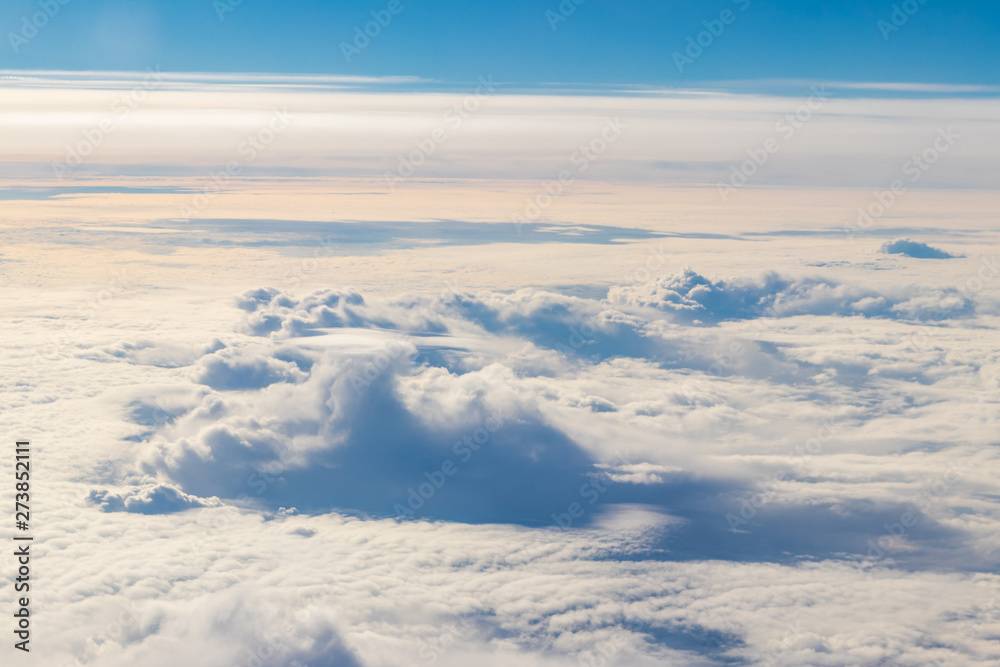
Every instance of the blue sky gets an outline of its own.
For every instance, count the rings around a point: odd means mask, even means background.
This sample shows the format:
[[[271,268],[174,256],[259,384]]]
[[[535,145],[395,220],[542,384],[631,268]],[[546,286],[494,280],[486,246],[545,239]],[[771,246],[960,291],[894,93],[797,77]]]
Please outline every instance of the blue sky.
[[[371,76],[410,75],[449,81],[470,81],[487,72],[506,81],[531,82],[631,83],[674,86],[714,81],[796,78],[818,80],[937,82],[990,85],[1000,78],[995,40],[1000,26],[1000,4],[985,0],[954,2],[910,0],[912,15],[897,13],[898,30],[890,28],[896,2],[889,0],[847,0],[821,3],[790,0],[659,0],[588,0],[559,16],[560,0],[511,0],[504,2],[474,2],[399,0],[402,8],[362,52],[347,60],[340,45],[353,39],[355,28],[371,20],[370,12],[385,10],[389,0],[305,1],[290,3],[262,0],[68,0],[17,0],[3,3],[0,13],[5,42],[0,51],[0,69],[141,70],[157,64],[166,71],[323,73]],[[679,71],[672,57],[728,9],[732,19],[701,53]],[[25,18],[49,1],[54,15],[25,43],[12,44],[11,35],[22,35]]]

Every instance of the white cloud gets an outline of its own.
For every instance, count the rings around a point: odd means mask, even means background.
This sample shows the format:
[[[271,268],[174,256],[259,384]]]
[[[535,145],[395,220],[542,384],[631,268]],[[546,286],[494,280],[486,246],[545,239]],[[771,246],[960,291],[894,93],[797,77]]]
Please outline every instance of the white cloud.
[[[853,240],[842,232],[886,175],[943,120],[962,124],[963,141],[927,182],[984,185],[981,163],[995,162],[996,102],[990,99],[837,99],[761,181],[857,178],[866,191],[745,189],[741,204],[718,203],[714,188],[665,189],[651,162],[700,182],[759,141],[790,98],[715,94],[497,97],[413,188],[385,196],[378,171],[434,122],[454,96],[359,91],[360,81],[316,81],[353,90],[275,92],[268,81],[248,76],[240,93],[217,81],[172,81],[101,150],[116,175],[139,156],[192,171],[217,162],[274,104],[289,103],[301,120],[260,167],[318,169],[324,178],[245,180],[203,220],[167,220],[200,180],[121,178],[38,189],[6,181],[8,227],[3,257],[2,407],[10,436],[32,439],[37,578],[31,590],[36,664],[328,666],[521,665],[978,665],[998,662],[1000,513],[996,504],[999,287],[984,261],[997,252],[994,195],[916,191]],[[109,81],[62,81],[57,92],[12,81],[6,128],[12,158],[44,166],[107,108]],[[532,181],[441,182],[434,175],[546,177],[607,114],[627,117],[633,125],[595,177],[655,180],[580,184],[519,234],[509,219],[539,187]],[[881,251],[902,238],[955,255],[946,262]],[[0,558],[0,607],[9,608],[15,563],[7,551]],[[121,267],[133,278],[126,290],[105,287]],[[375,179],[328,180],[339,169]]]
[[[701,91],[613,94],[598,90],[575,96],[503,85],[456,129],[447,112],[475,90],[438,85],[439,92],[405,90],[414,81],[397,79],[317,78],[244,77],[236,88],[211,77],[163,77],[154,93],[125,115],[115,103],[129,83],[125,80],[100,81],[66,76],[13,82],[6,89],[9,101],[1,115],[0,134],[11,160],[32,164],[34,173],[52,176],[51,162],[65,162],[73,147],[105,119],[114,119],[117,130],[85,155],[75,174],[95,175],[111,164],[130,170],[148,170],[151,164],[196,175],[223,168],[229,160],[243,161],[237,147],[266,124],[276,109],[287,109],[295,121],[245,166],[257,173],[363,176],[382,179],[414,150],[414,140],[438,128],[448,131],[447,159],[421,160],[419,178],[555,178],[576,152],[598,137],[607,119],[622,118],[629,128],[580,178],[658,182],[668,176],[674,183],[697,184],[727,182],[732,168],[748,159],[746,152],[759,146],[761,136],[778,135],[777,123],[801,106],[814,82],[801,86],[801,94],[770,95]],[[754,176],[754,185],[890,186],[883,164],[903,164],[896,156],[909,155],[935,139],[938,128],[952,126],[963,139],[919,179],[921,187],[994,188],[986,172],[996,143],[1000,104],[993,97],[898,98],[898,86],[879,86],[870,97],[838,97],[838,89],[829,89],[830,100],[792,140],[783,142],[778,165],[767,165]]]

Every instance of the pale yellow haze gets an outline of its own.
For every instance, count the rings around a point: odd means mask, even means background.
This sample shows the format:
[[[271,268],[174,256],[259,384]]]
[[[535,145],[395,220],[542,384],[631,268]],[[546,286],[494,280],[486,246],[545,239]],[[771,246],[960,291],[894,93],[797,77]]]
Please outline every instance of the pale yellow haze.
[[[588,225],[654,230],[670,237],[632,240],[615,246],[507,243],[501,238],[478,248],[475,265],[457,243],[355,252],[349,247],[309,276],[309,284],[347,283],[392,291],[395,278],[411,271],[429,276],[424,288],[438,289],[441,271],[460,271],[469,286],[502,288],[510,276],[536,285],[616,280],[655,246],[667,245],[691,262],[707,261],[740,233],[846,229],[894,181],[905,180],[907,189],[875,227],[995,229],[1000,200],[995,189],[1000,143],[1000,101],[991,97],[878,97],[880,91],[802,86],[800,95],[784,96],[705,91],[529,92],[498,82],[493,92],[474,82],[442,92],[397,91],[400,81],[214,79],[157,75],[75,77],[18,73],[0,77],[0,188],[3,192],[3,228],[8,279],[15,284],[43,286],[92,280],[109,266],[134,264],[157,285],[181,280],[182,267],[211,266],[213,278],[235,288],[275,281],[287,270],[288,258],[269,246],[237,241],[232,247],[196,243],[220,220],[434,223],[438,222]],[[943,132],[953,138],[915,181],[907,174],[906,163],[942,142]],[[863,242],[843,236],[843,257],[863,257],[876,238]],[[723,273],[763,270],[751,251],[745,253],[746,266],[725,265]],[[768,162],[755,168],[746,161],[769,145]],[[734,169],[753,172],[740,187],[730,189]],[[152,238],[171,236],[188,239],[165,249]],[[807,262],[815,246],[803,241],[799,260]],[[85,251],[65,234],[84,233]]]

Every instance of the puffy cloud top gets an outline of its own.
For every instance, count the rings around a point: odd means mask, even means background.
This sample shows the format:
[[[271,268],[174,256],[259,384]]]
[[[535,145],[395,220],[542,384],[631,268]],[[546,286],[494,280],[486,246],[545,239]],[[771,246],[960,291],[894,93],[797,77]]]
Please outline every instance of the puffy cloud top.
[[[925,243],[903,238],[884,243],[881,247],[881,251],[886,254],[898,254],[907,256],[912,258],[929,259],[949,259],[961,256],[955,255],[931,246]]]

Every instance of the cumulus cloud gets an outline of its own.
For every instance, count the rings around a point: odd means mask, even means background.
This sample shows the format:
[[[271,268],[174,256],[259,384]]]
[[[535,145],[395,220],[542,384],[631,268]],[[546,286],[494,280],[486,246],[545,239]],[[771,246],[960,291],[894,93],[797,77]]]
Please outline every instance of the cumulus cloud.
[[[267,355],[255,354],[240,348],[225,348],[200,358],[193,372],[195,381],[213,388],[223,390],[257,390],[278,382],[297,382],[303,380],[306,376],[296,363]]]
[[[302,510],[355,509],[378,515],[427,516],[478,521],[545,521],[549,512],[575,493],[589,467],[589,456],[567,437],[547,424],[509,370],[495,364],[459,376],[431,366],[415,366],[408,358],[366,380],[364,369],[377,361],[375,356],[346,357],[327,352],[318,359],[306,379],[297,385],[277,384],[260,393],[236,396],[208,394],[197,408],[178,418],[149,442],[155,447],[146,454],[146,470],[164,472],[192,493],[297,507]]]
[[[144,514],[165,514],[200,507],[216,506],[220,504],[216,498],[204,499],[189,495],[172,485],[159,483],[148,483],[143,485],[114,491],[103,489],[92,490],[89,496],[90,501],[99,506],[106,512],[123,511]]]
[[[974,313],[975,304],[955,289],[897,291],[892,294],[882,294],[867,288],[814,278],[787,278],[772,272],[757,280],[738,279],[730,280],[706,278],[690,269],[686,269],[681,273],[659,278],[638,287],[615,287],[608,293],[611,303],[654,308],[680,316],[689,321],[713,322],[766,317],[790,317],[802,315],[886,317],[903,317],[920,320],[965,317]]]
[[[104,346],[97,352],[84,353],[97,359],[117,358],[138,365],[156,366],[163,368],[175,368],[187,366],[202,357],[205,353],[219,350],[224,347],[224,343],[216,339],[207,344],[178,344],[173,342],[146,339],[135,341],[120,341],[114,344]]]
[[[609,507],[653,507],[673,522],[662,548],[683,559],[714,558],[784,562],[797,557],[845,558],[866,553],[871,527],[895,523],[907,504],[865,494],[796,499],[799,484],[821,489],[824,483],[783,459],[750,469],[726,469],[703,453],[704,440],[738,432],[764,450],[776,418],[767,403],[784,406],[783,429],[825,422],[814,406],[805,410],[796,392],[815,392],[830,409],[864,421],[854,406],[854,391],[874,391],[876,382],[932,384],[958,370],[893,349],[841,360],[824,348],[823,355],[784,350],[759,338],[766,326],[706,336],[704,327],[680,328],[675,320],[691,311],[726,331],[726,319],[856,316],[906,327],[931,311],[966,312],[966,300],[934,290],[914,290],[893,296],[829,282],[785,279],[710,281],[690,271],[636,288],[613,290],[606,301],[532,290],[366,298],[355,290],[329,289],[298,297],[270,288],[248,291],[237,302],[247,314],[273,317],[278,326],[205,355],[191,364],[189,398],[146,433],[136,458],[137,474],[159,477],[191,498],[222,498],[243,507],[294,508],[304,512],[353,511],[374,517],[508,523],[576,530],[597,523]],[[915,565],[932,559],[975,560],[967,533],[918,508],[904,548],[893,557]],[[765,522],[758,517],[761,476],[781,479],[768,487]],[[112,498],[105,509],[129,509]],[[827,526],[821,533],[804,529],[813,523]],[[750,392],[764,402],[740,397]]]
[[[53,630],[52,659],[107,666],[193,662],[242,665],[519,664],[548,667],[754,664],[983,664],[996,659],[992,564],[1000,519],[993,502],[995,410],[989,401],[1000,357],[982,331],[993,322],[949,289],[772,275],[721,280],[687,272],[586,297],[538,289],[385,295],[335,287],[297,296],[276,288],[253,289],[237,298],[236,308],[201,329],[106,334],[78,340],[82,353],[61,362],[62,392],[23,399],[18,408],[40,424],[48,403],[81,416],[77,437],[96,427],[95,453],[66,465],[64,492],[79,503],[49,513],[42,542],[61,594],[61,610],[43,617]],[[92,557],[114,534],[116,558]],[[938,600],[934,607],[913,605],[914,598]]]
[[[923,242],[913,241],[909,239],[902,238],[883,243],[880,249],[884,254],[895,254],[904,255],[912,258],[929,259],[951,259],[959,256],[931,246]]]

